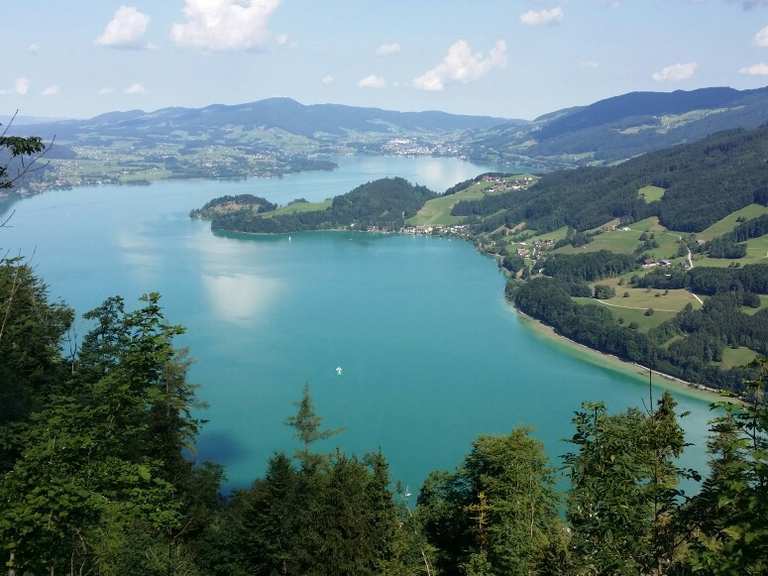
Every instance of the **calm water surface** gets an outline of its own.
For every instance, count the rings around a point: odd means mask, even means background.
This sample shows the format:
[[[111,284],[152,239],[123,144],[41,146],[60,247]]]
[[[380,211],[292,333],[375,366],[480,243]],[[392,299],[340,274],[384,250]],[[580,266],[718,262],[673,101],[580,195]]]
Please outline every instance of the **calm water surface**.
[[[169,320],[189,328],[182,340],[197,361],[190,375],[209,407],[204,415],[210,421],[199,441],[199,455],[225,464],[230,488],[244,486],[263,471],[267,459],[273,452],[297,447],[284,423],[305,382],[310,382],[318,409],[328,426],[347,430],[325,445],[356,453],[382,449],[390,461],[394,478],[416,487],[431,469],[455,467],[478,433],[506,433],[519,424],[531,426],[554,459],[567,449],[562,440],[571,434],[570,418],[583,400],[604,400],[612,411],[641,405],[648,392],[642,380],[588,363],[533,333],[503,301],[504,280],[491,259],[478,254],[470,244],[454,240],[345,233],[314,233],[268,237],[213,234],[206,223],[189,220],[187,211],[218,195],[251,192],[281,204],[298,197],[318,201],[377,177],[400,175],[440,191],[485,169],[453,159],[372,158],[343,160],[337,172],[302,173],[281,179],[234,182],[189,181],[156,183],[150,186],[85,188],[44,194],[18,203],[12,229],[0,233],[0,247],[34,255],[34,265],[50,286],[51,293],[84,313],[108,296],[122,293],[130,303],[147,290],[161,291]],[[692,413],[684,422],[692,444],[684,462],[702,469],[708,405],[705,401],[677,394],[681,409]]]

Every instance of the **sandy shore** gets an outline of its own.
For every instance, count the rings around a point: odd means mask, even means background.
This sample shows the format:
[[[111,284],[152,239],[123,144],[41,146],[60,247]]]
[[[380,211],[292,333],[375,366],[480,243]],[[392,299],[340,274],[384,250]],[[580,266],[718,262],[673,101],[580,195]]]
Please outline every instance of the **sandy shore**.
[[[539,336],[548,340],[562,348],[565,352],[599,366],[608,368],[643,380],[647,383],[649,369],[638,364],[625,361],[616,356],[607,354],[588,347],[556,333],[554,329],[527,315],[510,305],[510,309],[520,318],[521,322]],[[654,385],[686,395],[710,402],[739,402],[738,399],[722,394],[717,390],[683,380],[657,371],[653,371],[653,379]]]

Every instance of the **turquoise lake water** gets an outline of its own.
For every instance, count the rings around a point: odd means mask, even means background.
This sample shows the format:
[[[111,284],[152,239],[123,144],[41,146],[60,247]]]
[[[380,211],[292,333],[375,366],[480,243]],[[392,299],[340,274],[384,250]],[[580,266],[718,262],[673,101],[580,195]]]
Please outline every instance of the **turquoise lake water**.
[[[145,291],[161,291],[169,320],[189,328],[182,340],[196,360],[190,379],[200,385],[199,396],[210,405],[204,415],[209,421],[199,441],[198,456],[225,464],[230,488],[244,486],[263,472],[267,458],[276,450],[292,451],[297,446],[284,422],[308,381],[318,410],[329,427],[343,427],[346,431],[323,446],[360,454],[381,449],[391,463],[393,478],[416,488],[431,469],[455,467],[478,433],[508,433],[514,426],[530,425],[556,464],[568,446],[562,441],[572,433],[570,418],[582,401],[604,400],[612,411],[642,405],[648,389],[644,380],[591,364],[531,331],[503,300],[504,280],[493,260],[478,253],[470,244],[458,240],[327,232],[268,237],[212,234],[207,223],[189,220],[188,211],[219,195],[250,192],[282,204],[300,196],[312,201],[343,193],[368,180],[397,174],[440,191],[485,169],[454,159],[343,158],[337,171],[304,173],[279,179],[230,182],[190,181],[162,182],[148,186],[84,188],[48,193],[16,203],[12,229],[0,232],[0,247],[30,256],[54,298],[62,298],[80,313],[119,293],[131,304]],[[710,412],[706,401],[676,393],[681,409],[691,412],[684,422],[691,446],[683,461],[701,470],[705,464],[704,441]]]

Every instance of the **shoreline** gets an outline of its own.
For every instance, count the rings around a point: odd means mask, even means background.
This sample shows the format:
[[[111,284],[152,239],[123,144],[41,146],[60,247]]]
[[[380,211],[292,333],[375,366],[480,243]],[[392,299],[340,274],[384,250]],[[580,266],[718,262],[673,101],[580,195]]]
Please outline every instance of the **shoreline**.
[[[638,363],[623,360],[617,356],[605,353],[575,341],[557,333],[553,328],[519,310],[505,298],[506,304],[532,333],[560,347],[564,352],[585,362],[647,382],[649,368]],[[694,383],[653,369],[654,386],[680,393],[686,396],[710,402],[726,402],[734,404],[743,404],[742,400],[705,385]],[[292,234],[299,234],[309,232],[351,232],[367,234],[414,236],[421,236],[458,239],[473,243],[479,254],[498,260],[498,255],[482,249],[470,238],[441,234],[405,234],[400,231],[377,231],[325,228],[325,229],[297,231]],[[257,236],[287,236],[291,234],[286,232],[248,232],[224,230],[211,231],[215,233],[252,235]]]
[[[551,327],[519,310],[513,305],[507,302],[508,306],[532,333],[557,345],[567,353],[582,360],[607,369],[647,381],[649,368],[636,363],[626,361],[614,355],[608,354],[579,343],[559,334]],[[686,381],[668,374],[653,370],[654,379],[653,384],[658,387],[680,393],[690,397],[711,402],[726,402],[738,404],[742,402],[738,398],[726,395],[713,388]]]

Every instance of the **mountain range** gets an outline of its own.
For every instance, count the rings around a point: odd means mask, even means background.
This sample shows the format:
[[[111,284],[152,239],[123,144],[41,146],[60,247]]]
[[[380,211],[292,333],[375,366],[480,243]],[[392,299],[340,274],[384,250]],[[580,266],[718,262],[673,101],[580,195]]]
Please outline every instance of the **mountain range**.
[[[513,165],[533,161],[545,167],[566,167],[589,164],[605,164],[627,159],[643,153],[698,140],[712,133],[733,128],[754,128],[768,121],[768,88],[741,91],[730,88],[705,88],[691,91],[657,92],[634,92],[598,101],[590,105],[565,109],[544,115],[525,125],[511,122],[472,132],[465,146],[467,155],[480,162]]]

